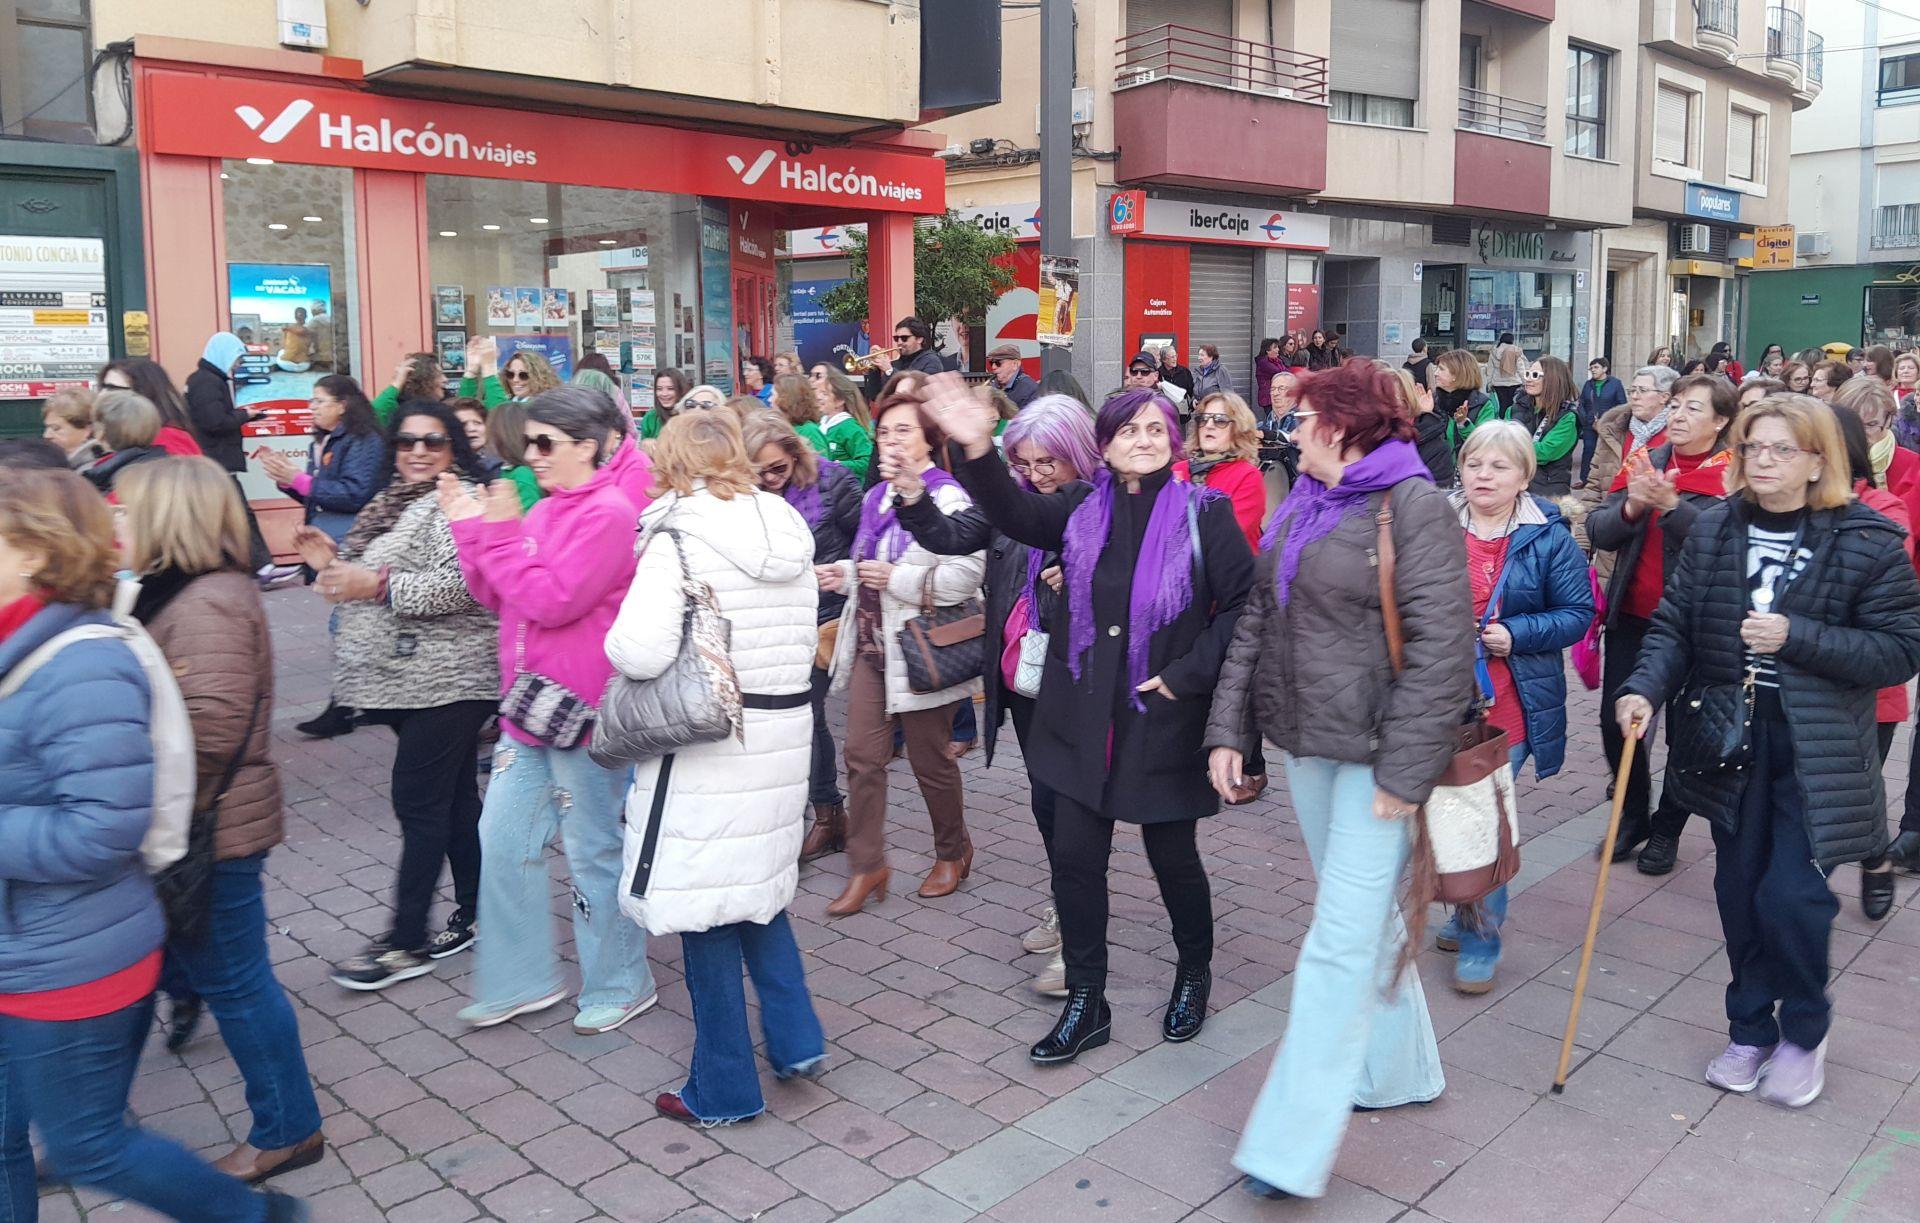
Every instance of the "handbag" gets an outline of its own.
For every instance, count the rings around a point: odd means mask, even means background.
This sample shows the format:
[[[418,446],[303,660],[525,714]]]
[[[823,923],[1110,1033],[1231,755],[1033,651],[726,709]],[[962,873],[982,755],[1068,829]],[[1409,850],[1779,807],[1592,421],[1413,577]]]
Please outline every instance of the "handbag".
[[[983,676],[986,646],[984,607],[978,597],[971,597],[959,604],[943,608],[933,606],[933,583],[936,571],[930,568],[922,588],[921,613],[907,621],[898,632],[898,641],[905,665],[909,690],[917,695],[935,693]]]
[[[1453,753],[1425,804],[1417,812],[1416,862],[1431,862],[1438,883],[1433,898],[1455,905],[1470,905],[1512,880],[1520,869],[1517,816],[1507,734],[1489,723],[1478,701],[1469,719],[1459,727]],[[1376,517],[1379,587],[1383,624],[1393,670],[1396,677],[1404,668],[1404,632],[1393,588],[1396,558],[1391,529],[1392,509],[1383,499]]]
[[[616,671],[605,689],[588,751],[594,762],[605,768],[651,760],[692,746],[744,736],[743,696],[730,652],[730,624],[720,612],[712,587],[691,577],[684,540],[677,531],[664,528],[655,533],[672,537],[679,556],[684,604],[681,639],[675,658],[659,676],[635,681]]]
[[[1590,587],[1595,610],[1585,635],[1572,647],[1571,654],[1573,665],[1584,686],[1590,690],[1600,688],[1602,681],[1601,635],[1605,622],[1607,605],[1604,591],[1594,568],[1589,565]]]
[[[207,936],[212,905],[215,858],[214,845],[218,814],[254,736],[265,694],[264,686],[255,695],[245,733],[227,763],[219,783],[206,807],[191,813],[185,855],[152,877],[153,888],[165,914],[169,941],[196,946]]]
[[[1742,682],[1695,685],[1681,697],[1680,710],[1685,715],[1672,718],[1669,725],[1669,768],[1683,775],[1701,776],[1745,769],[1752,757],[1751,727],[1755,700],[1755,680],[1751,667]]]
[[[526,625],[524,619],[516,627],[515,678],[498,706],[500,715],[541,743],[559,750],[575,748],[591,733],[596,714],[594,706],[559,682],[525,669],[524,644]]]
[[[817,642],[813,662],[815,668],[821,670],[831,670],[836,651],[841,622],[838,617],[819,624]]]

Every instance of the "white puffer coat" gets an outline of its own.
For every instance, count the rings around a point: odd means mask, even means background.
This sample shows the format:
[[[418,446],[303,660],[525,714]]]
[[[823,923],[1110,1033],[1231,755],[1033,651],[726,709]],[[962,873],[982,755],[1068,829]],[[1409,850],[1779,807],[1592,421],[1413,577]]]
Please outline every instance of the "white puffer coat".
[[[674,756],[652,864],[638,897],[632,894],[662,762],[641,763],[627,800],[620,902],[624,913],[655,935],[700,931],[737,922],[765,923],[786,908],[795,893],[810,766],[813,714],[803,702],[790,710],[744,710],[744,736],[688,748]],[[700,488],[688,497],[668,496],[651,504],[641,518],[643,548],[632,585],[605,642],[609,659],[622,674],[641,681],[664,673],[681,645],[684,610],[679,553],[672,538],[655,532],[667,524],[684,538],[690,575],[712,586],[721,612],[731,625],[731,655],[744,694],[782,695],[808,692],[818,632],[812,536],[803,519],[782,498],[759,492],[723,500]]]
[[[980,596],[986,569],[985,550],[960,556],[937,555],[914,540],[897,561],[885,589],[880,592],[881,634],[884,639],[886,712],[890,715],[943,707],[983,691],[979,676],[934,693],[914,693],[909,686],[906,664],[899,645],[899,634],[909,620],[922,614],[922,599],[931,574],[931,595],[934,607],[950,607]],[[841,620],[831,669],[833,693],[843,692],[851,679],[857,639],[858,586],[854,559],[839,562],[848,596]],[[929,490],[935,507],[948,516],[973,506],[972,499],[957,482]]]

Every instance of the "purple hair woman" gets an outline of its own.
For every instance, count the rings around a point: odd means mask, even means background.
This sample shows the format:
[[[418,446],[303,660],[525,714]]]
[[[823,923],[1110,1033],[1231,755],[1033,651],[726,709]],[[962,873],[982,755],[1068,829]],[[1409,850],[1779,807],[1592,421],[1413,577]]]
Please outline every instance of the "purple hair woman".
[[[1030,686],[1031,666],[1022,671],[1022,662],[1049,644],[1045,627],[1056,615],[1060,559],[1057,552],[1025,545],[995,530],[976,509],[946,516],[920,496],[919,477],[905,472],[892,481],[903,501],[898,520],[917,541],[936,554],[962,555],[987,549],[985,590],[987,649],[985,684],[986,762],[991,766],[998,729],[1005,714],[1010,714],[1025,758],[1030,762],[1037,701]],[[1100,467],[1091,414],[1083,404],[1061,394],[1036,398],[1008,422],[1001,440],[1016,481],[1030,492],[1045,496],[1084,487]],[[1067,996],[1057,904],[1048,906],[1039,924],[1021,938],[1025,951],[1052,956],[1032,984],[1043,997]],[[1056,796],[1028,767],[1033,815],[1051,866]]]
[[[1153,390],[1130,390],[1109,398],[1099,411],[1093,436],[1103,462],[1090,481],[1046,495],[1020,488],[993,447],[994,414],[952,374],[929,379],[926,402],[943,429],[966,453],[954,472],[990,522],[1014,541],[1063,555],[1063,596],[1045,625],[1050,637],[1035,714],[1025,746],[1030,774],[1054,793],[1051,857],[1065,962],[1066,1004],[1053,1030],[1029,1051],[1036,1064],[1065,1063],[1110,1038],[1110,1014],[1106,999],[1107,865],[1115,821],[1137,823],[1172,923],[1179,962],[1162,1034],[1175,1043],[1193,1038],[1205,1020],[1213,939],[1210,887],[1196,845],[1197,820],[1218,811],[1219,802],[1207,780],[1203,737],[1212,691],[1252,578],[1252,558],[1228,500],[1175,478],[1179,428],[1173,405]]]

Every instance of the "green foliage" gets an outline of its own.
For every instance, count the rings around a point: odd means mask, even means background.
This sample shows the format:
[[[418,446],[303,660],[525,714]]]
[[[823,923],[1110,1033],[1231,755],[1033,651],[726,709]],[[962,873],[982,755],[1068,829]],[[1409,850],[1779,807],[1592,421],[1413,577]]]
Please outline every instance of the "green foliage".
[[[914,313],[931,324],[955,317],[972,326],[983,323],[987,309],[1015,283],[1011,268],[995,260],[1012,254],[1017,244],[1010,236],[990,234],[949,211],[942,218],[914,226]],[[865,320],[868,312],[868,256],[865,230],[847,234],[850,279],[820,298],[830,320],[843,323]]]

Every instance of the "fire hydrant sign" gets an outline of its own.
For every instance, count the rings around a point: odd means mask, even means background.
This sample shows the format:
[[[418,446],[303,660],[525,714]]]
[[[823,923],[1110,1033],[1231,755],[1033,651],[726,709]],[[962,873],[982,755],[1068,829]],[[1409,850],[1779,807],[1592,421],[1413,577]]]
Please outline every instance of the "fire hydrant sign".
[[[109,356],[104,247],[100,239],[0,235],[0,400],[41,399],[61,389],[88,385]]]

